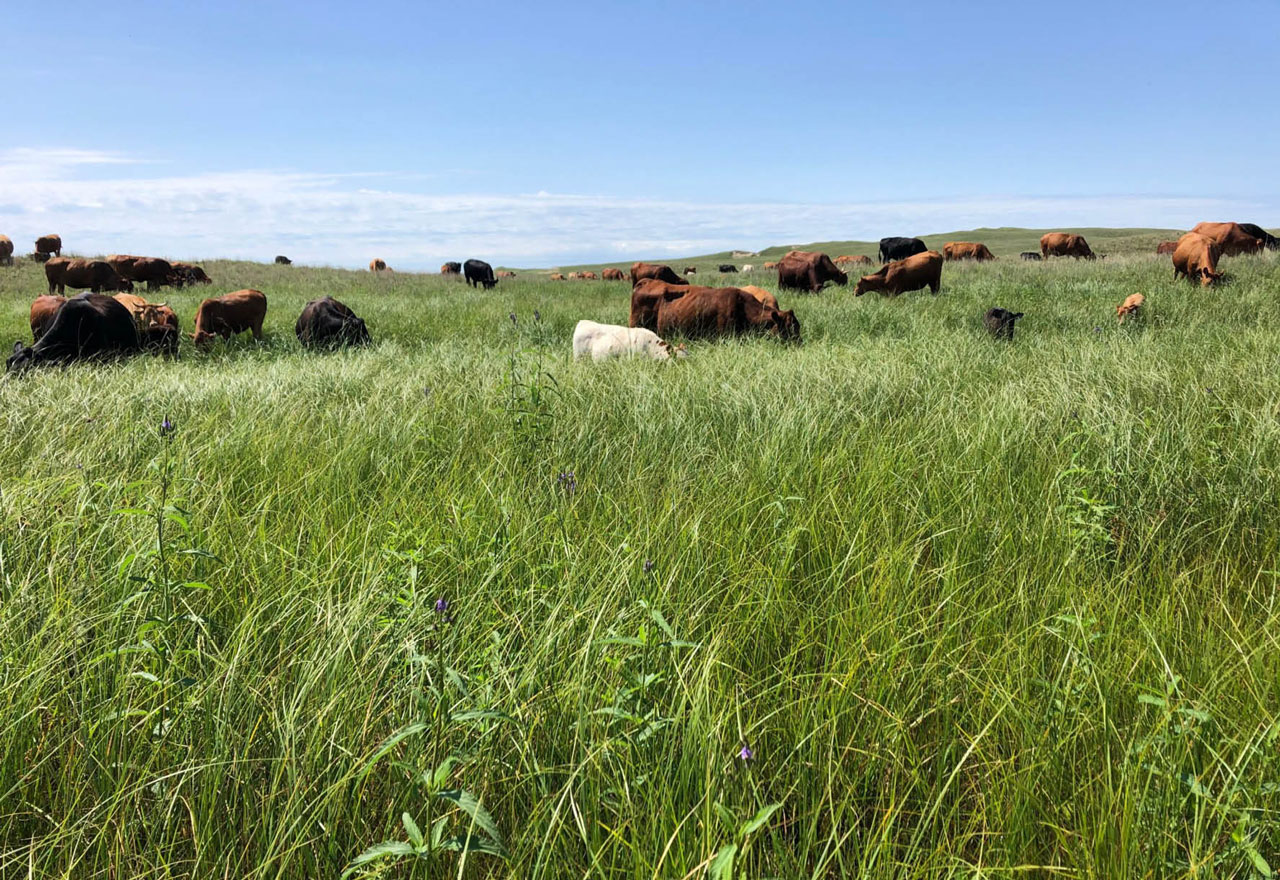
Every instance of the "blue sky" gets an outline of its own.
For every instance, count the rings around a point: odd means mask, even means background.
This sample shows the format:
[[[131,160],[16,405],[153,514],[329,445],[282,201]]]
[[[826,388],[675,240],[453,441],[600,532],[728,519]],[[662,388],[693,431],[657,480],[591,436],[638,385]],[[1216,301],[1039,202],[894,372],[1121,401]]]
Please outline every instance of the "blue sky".
[[[981,225],[1189,225],[1199,219],[1238,219],[1280,226],[1280,9],[1274,1],[1242,0],[1225,13],[1202,3],[951,4],[753,3],[306,3],[60,3],[56,16],[9,15],[0,34],[0,79],[11,91],[0,150],[0,230],[21,241],[55,229],[78,251],[132,251],[196,257],[289,255],[310,261],[359,266],[375,254],[407,269],[475,255],[516,266],[661,256],[807,241],[935,232]]]

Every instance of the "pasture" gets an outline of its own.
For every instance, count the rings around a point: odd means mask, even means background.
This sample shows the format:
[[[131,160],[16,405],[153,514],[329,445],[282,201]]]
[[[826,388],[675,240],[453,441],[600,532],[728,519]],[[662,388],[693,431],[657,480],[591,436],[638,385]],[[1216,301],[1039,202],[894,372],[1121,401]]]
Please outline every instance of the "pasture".
[[[114,364],[38,370],[0,383],[0,877],[226,878],[399,877],[1252,877],[1280,869],[1280,260],[1275,253],[1223,260],[1230,283],[1208,290],[1173,281],[1168,258],[1122,253],[1100,262],[1023,263],[996,245],[999,263],[945,266],[942,295],[779,294],[802,322],[802,347],[757,340],[692,344],[684,362],[572,363],[569,341],[577,319],[627,323],[628,282],[550,282],[530,272],[486,292],[447,278],[207,261],[212,288],[163,292],[188,332],[200,298],[250,286],[268,295],[266,338]],[[367,320],[374,347],[315,355],[299,350],[292,325],[305,301],[330,293]],[[37,265],[0,268],[0,340],[28,339],[27,306],[45,287]],[[988,338],[979,319],[991,305],[1026,313],[1011,344]],[[1147,295],[1146,315],[1118,327],[1114,308],[1135,291]]]

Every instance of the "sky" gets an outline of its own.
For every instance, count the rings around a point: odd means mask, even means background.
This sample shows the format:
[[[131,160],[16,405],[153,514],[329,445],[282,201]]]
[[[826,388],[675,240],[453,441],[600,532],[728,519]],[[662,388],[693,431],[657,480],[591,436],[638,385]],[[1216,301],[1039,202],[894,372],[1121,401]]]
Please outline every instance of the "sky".
[[[9,91],[0,137],[0,230],[26,251],[36,235],[57,231],[75,253],[131,252],[200,259],[222,256],[360,267],[376,255],[405,270],[478,256],[497,265],[536,266],[666,257],[814,241],[924,234],[985,226],[1146,226],[1186,228],[1201,220],[1233,219],[1280,227],[1280,2],[1241,0],[1226,10],[1196,2],[957,3],[686,2],[254,3],[64,2],[54,16],[10,15],[0,31],[0,79]]]

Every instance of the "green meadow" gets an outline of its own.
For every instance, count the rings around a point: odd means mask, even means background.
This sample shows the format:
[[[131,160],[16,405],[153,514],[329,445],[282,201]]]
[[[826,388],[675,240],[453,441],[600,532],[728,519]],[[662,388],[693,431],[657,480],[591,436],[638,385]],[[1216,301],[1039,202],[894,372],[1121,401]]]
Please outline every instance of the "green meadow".
[[[1226,258],[1227,284],[1208,290],[1173,280],[1168,260],[1150,253],[1168,230],[1085,231],[1105,261],[1022,263],[1040,231],[985,230],[946,237],[986,240],[1003,260],[945,267],[941,295],[854,296],[852,285],[779,298],[801,320],[803,346],[758,339],[693,344],[683,362],[573,362],[569,342],[577,319],[627,323],[628,282],[553,282],[525,270],[487,292],[441,276],[206,261],[212,287],[160,293],[189,330],[200,298],[254,286],[269,297],[266,336],[158,356],[0,377],[0,878],[678,878],[1271,877],[1280,871],[1280,254]],[[375,343],[366,350],[304,354],[292,332],[303,303],[328,293],[366,319]],[[28,339],[27,306],[45,287],[39,265],[0,267],[0,342]],[[980,317],[992,305],[1025,312],[1011,344],[988,337]],[[1144,315],[1118,326],[1114,307],[1135,291],[1148,297]],[[772,250],[750,259],[667,260],[678,268],[774,259]],[[776,288],[764,272],[728,279]],[[843,241],[828,253],[875,253]]]

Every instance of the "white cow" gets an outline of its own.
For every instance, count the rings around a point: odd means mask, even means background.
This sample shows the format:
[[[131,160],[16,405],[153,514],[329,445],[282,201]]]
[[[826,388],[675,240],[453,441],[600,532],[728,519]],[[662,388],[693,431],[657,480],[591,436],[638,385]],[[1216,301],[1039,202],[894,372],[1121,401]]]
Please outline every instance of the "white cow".
[[[751,272],[756,268],[752,265],[744,265],[741,270],[743,272]]]
[[[590,355],[593,360],[600,361],[615,357],[642,355],[657,360],[667,360],[674,356],[685,357],[688,353],[683,344],[675,349],[648,329],[602,324],[587,320],[580,320],[575,327],[573,338],[573,350],[575,359]]]

